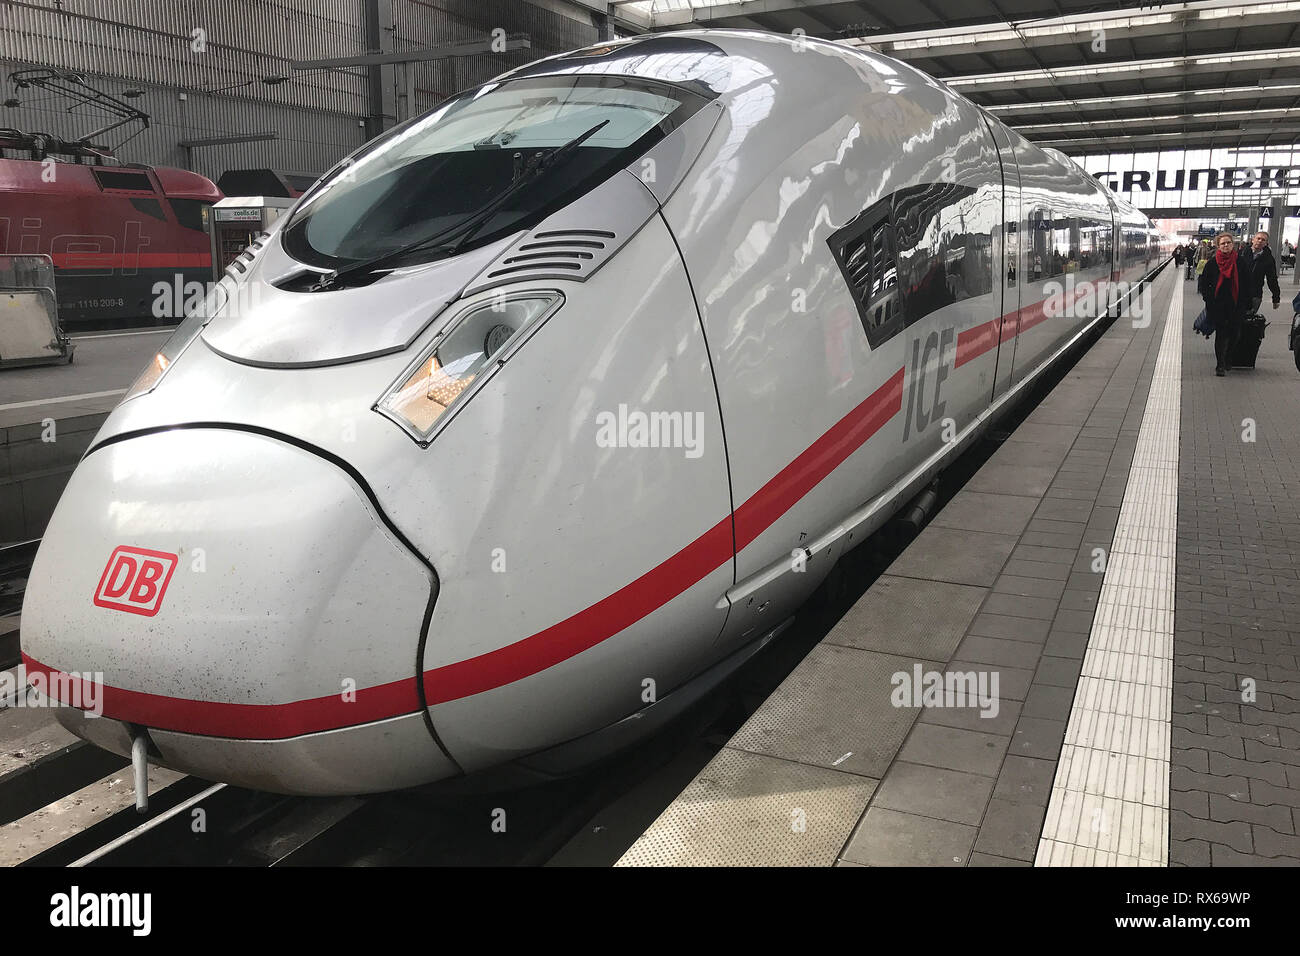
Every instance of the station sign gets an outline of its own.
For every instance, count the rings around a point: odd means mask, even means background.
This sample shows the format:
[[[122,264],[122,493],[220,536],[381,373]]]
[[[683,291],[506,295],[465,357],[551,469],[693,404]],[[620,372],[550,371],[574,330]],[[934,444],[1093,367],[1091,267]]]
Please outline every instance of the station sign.
[[[1135,169],[1121,172],[1103,171],[1093,173],[1094,177],[1113,191],[1173,191],[1206,189],[1287,188],[1291,189],[1300,188],[1300,166],[1227,166],[1216,168],[1163,170]]]

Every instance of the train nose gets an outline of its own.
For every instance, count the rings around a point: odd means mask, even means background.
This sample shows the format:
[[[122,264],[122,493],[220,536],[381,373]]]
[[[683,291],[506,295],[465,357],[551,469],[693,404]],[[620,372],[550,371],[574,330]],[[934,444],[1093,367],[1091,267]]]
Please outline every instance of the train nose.
[[[53,697],[80,708],[60,707],[60,719],[76,733],[110,750],[123,751],[136,728],[147,728],[159,762],[197,775],[258,788],[303,793],[360,793],[419,784],[458,772],[429,732],[415,671],[420,639],[436,584],[434,573],[385,522],[365,487],[337,465],[303,447],[267,434],[220,428],[192,428],[146,434],[117,441],[94,451],[80,464],[55,511],[33,568],[22,615],[22,644],[30,681],[44,679]]]

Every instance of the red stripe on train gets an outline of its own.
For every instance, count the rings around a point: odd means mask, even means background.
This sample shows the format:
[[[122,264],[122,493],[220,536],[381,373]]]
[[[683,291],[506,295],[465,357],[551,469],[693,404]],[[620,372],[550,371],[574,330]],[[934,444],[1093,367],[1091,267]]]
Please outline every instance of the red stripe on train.
[[[173,252],[139,253],[74,252],[57,253],[52,256],[54,266],[59,269],[80,270],[105,269],[201,268],[211,268],[211,252],[181,253]]]
[[[45,684],[44,693],[84,709],[92,709],[90,701],[108,717],[153,728],[211,736],[262,740],[281,739],[380,720],[421,709],[414,677],[357,690],[354,699],[345,699],[342,693],[281,704],[237,704],[174,697],[123,689],[59,671],[22,653],[28,676],[38,673]],[[52,691],[65,691],[62,697]]]

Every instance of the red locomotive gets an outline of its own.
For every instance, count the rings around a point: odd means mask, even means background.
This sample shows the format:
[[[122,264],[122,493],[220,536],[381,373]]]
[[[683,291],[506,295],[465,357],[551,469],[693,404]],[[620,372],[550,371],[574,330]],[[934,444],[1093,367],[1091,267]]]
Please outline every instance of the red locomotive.
[[[211,252],[204,224],[206,208],[223,196],[214,183],[201,175],[177,168],[121,163],[108,148],[94,143],[94,138],[133,121],[148,126],[148,115],[90,86],[81,75],[49,70],[25,70],[11,74],[10,80],[18,90],[34,87],[103,109],[120,119],[76,140],[0,127],[0,253],[49,255],[55,267],[60,320],[65,327],[104,327],[132,321],[151,321],[155,283],[211,279]]]

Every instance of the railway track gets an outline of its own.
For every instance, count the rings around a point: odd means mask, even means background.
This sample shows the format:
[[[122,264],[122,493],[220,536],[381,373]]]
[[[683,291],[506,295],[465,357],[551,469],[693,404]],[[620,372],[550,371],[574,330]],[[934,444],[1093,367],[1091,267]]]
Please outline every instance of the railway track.
[[[127,808],[24,862],[22,866],[267,866],[280,865],[366,804],[364,798],[297,798],[251,791],[187,777],[159,791],[151,799],[150,813],[144,817]]]

